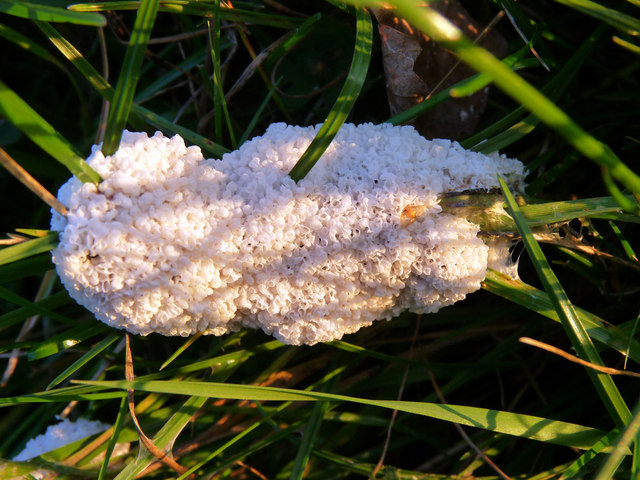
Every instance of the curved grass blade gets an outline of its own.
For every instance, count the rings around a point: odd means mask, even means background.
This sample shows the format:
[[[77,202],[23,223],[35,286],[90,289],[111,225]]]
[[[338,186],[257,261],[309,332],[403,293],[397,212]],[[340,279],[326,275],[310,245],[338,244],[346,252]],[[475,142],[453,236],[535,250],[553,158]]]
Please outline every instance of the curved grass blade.
[[[122,397],[121,402],[113,429],[113,433],[108,443],[104,458],[98,475],[97,480],[103,480],[107,472],[108,465],[120,434],[128,408],[127,397]]]
[[[336,102],[312,142],[289,173],[294,180],[298,181],[306,176],[313,166],[320,158],[344,123],[357,99],[367,74],[372,48],[372,23],[369,13],[363,8],[357,7],[356,12],[356,23],[357,27],[356,42],[350,71]]]
[[[43,315],[48,317],[68,324],[74,322],[67,317],[56,313],[42,306],[42,300],[38,302],[32,302],[26,299],[6,288],[0,285],[0,298],[6,301],[19,306],[31,312],[31,315],[38,314]]]
[[[72,303],[73,301],[66,292],[59,292],[41,300],[33,303],[32,306],[20,308],[4,314],[0,316],[0,329],[8,328],[10,326],[18,323],[33,315],[35,308],[42,309],[48,311]],[[76,325],[77,322],[58,315],[58,320],[62,321],[70,325]]]
[[[295,458],[290,477],[290,480],[301,480],[304,474],[316,439],[325,413],[330,405],[329,402],[316,402],[305,428],[303,437]]]
[[[163,426],[153,438],[153,444],[162,450],[172,445],[177,437],[188,423],[199,408],[206,402],[207,398],[203,397],[192,396],[185,401],[180,407]],[[134,479],[150,464],[157,459],[152,454],[145,449],[141,450],[136,459],[124,468],[115,478],[117,480],[129,480]]]
[[[119,145],[123,129],[127,123],[147,46],[158,10],[159,0],[143,0],[140,5],[123,62],[122,68],[119,76],[110,110],[102,148],[102,152],[106,155],[111,155],[116,151]]]
[[[28,359],[31,361],[47,357],[66,349],[71,348],[84,341],[97,335],[103,334],[111,329],[100,322],[95,322],[89,325],[83,324],[76,326],[35,345],[33,349],[28,354]]]
[[[57,7],[30,3],[25,1],[7,0],[0,0],[0,12],[19,17],[31,20],[38,20],[56,22],[72,23],[81,25],[98,26],[106,26],[106,20],[104,16],[96,13],[92,13],[76,12]]]
[[[53,379],[44,390],[49,390],[63,381],[94,358],[118,339],[119,335],[113,334],[106,337],[98,343]]]
[[[236,8],[220,7],[220,19],[231,22],[245,24],[254,24],[287,29],[295,28],[304,21],[299,18],[268,14],[261,11],[253,11]],[[159,5],[159,10],[164,12],[188,14],[208,18],[214,15],[216,9],[212,2],[204,2],[196,0],[191,1],[187,0],[162,0]],[[75,4],[68,7],[71,11],[86,12],[92,12],[116,10],[135,10],[140,7],[141,1],[106,1],[108,2],[82,3]]]
[[[82,157],[68,141],[43,118],[5,84],[0,81],[0,114],[17,127],[42,149],[62,164],[81,181],[97,183],[101,180],[98,174],[86,163]]]
[[[37,22],[38,26],[49,39],[59,50],[79,71],[103,97],[109,101],[113,100],[115,93],[113,89],[77,49],[49,24],[42,22]],[[155,113],[137,104],[132,104],[132,111],[141,117],[150,125],[161,130],[166,133],[178,134],[190,144],[199,146],[203,150],[217,157],[221,156],[229,150],[187,129],[182,127]]]
[[[614,9],[609,8],[590,0],[555,0],[556,2],[570,7],[575,10],[590,16],[600,21],[608,24],[619,30],[621,30],[630,35],[636,36],[640,34],[640,20]]]
[[[151,381],[137,380],[133,382],[121,381],[73,381],[73,383],[98,387],[182,395],[257,401],[326,401],[349,402],[411,413],[492,431],[545,442],[587,450],[607,432],[589,427],[534,416],[468,406],[392,400],[377,400],[313,391],[309,391],[247,385],[189,381]]]
[[[504,148],[522,138],[535,129],[541,120],[531,114],[519,122],[515,122],[525,111],[525,107],[518,107],[512,112],[486,128],[461,142],[461,146],[487,154]],[[592,56],[594,49],[598,47],[602,38],[608,29],[604,26],[600,26],[582,42],[578,49],[551,80],[542,88],[541,93],[548,96],[550,100],[556,101],[564,94],[584,63]]]
[[[637,444],[639,440],[638,433],[640,430],[640,403],[638,403],[634,409],[633,415],[627,427],[622,433],[617,441],[613,450],[598,473],[596,480],[605,480],[612,479],[625,456],[627,448],[632,442],[636,442],[635,455],[638,449]]]
[[[568,480],[580,478],[584,478],[585,471],[583,469],[595,458],[604,451],[610,448],[613,443],[620,437],[620,431],[616,428],[608,433],[590,449],[588,450],[570,465],[567,467],[562,476],[563,480]]]
[[[50,232],[47,236],[25,241],[18,244],[0,249],[0,265],[3,265],[23,259],[36,255],[40,253],[49,251],[56,247],[58,243],[58,232]]]
[[[536,241],[522,214],[518,205],[503,179],[499,176],[499,181],[505,198],[508,210],[515,222],[521,235],[523,241],[540,279],[558,315],[566,333],[579,356],[584,360],[599,365],[604,365],[585,328],[574,308]],[[625,402],[612,379],[609,375],[587,369],[587,372],[607,409],[612,419],[618,427],[623,427],[630,420],[631,414]]]
[[[561,321],[548,294],[519,280],[515,280],[499,272],[489,269],[487,275],[482,284],[482,288],[560,323]],[[615,350],[639,363],[640,363],[640,343],[622,329],[585,310],[575,307],[576,312],[590,337]]]
[[[537,89],[511,70],[485,49],[474,44],[452,23],[430,7],[423,7],[421,3],[414,0],[391,0],[389,3],[395,6],[399,15],[403,16],[409,23],[445,47],[450,49],[463,61],[479,72],[488,74],[497,86],[563,137],[579,151],[596,163],[608,169],[614,178],[633,192],[640,193],[640,177],[617,157],[612,150],[587,132]],[[374,0],[360,1],[352,0],[352,3],[365,4],[378,4]]]

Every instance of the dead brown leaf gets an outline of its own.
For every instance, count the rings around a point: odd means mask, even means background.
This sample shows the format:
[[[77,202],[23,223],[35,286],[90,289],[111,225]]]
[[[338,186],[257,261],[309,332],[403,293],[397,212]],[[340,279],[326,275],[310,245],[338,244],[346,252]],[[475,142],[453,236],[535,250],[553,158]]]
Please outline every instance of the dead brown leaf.
[[[454,54],[436,43],[402,19],[396,16],[392,9],[377,9],[373,11],[378,20],[389,105],[393,116],[421,102],[433,94],[475,74],[471,68],[460,62]],[[488,90],[484,89],[469,97],[450,99],[415,119],[412,124],[425,138],[447,138],[457,140],[465,138],[473,133],[486,105]],[[469,14],[458,0],[443,0],[430,5],[458,26],[469,38],[476,39],[483,29]],[[496,30],[490,30],[479,39],[477,43],[499,57],[506,55],[506,41]]]

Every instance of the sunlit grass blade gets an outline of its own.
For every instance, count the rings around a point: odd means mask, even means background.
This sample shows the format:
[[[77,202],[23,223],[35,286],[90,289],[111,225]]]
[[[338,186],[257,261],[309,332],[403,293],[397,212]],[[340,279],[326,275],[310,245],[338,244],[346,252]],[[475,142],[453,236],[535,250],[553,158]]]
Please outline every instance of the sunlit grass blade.
[[[303,437],[295,457],[292,469],[290,476],[290,480],[301,480],[306,470],[313,446],[316,442],[317,436],[325,414],[329,406],[329,402],[316,402],[309,417],[305,427]]]
[[[84,341],[95,336],[110,331],[109,327],[97,321],[91,324],[82,324],[72,328],[45,340],[37,345],[28,353],[28,357],[31,361],[47,357],[66,349],[71,348]]]
[[[423,7],[421,3],[414,0],[395,0],[388,2],[396,7],[399,14],[415,27],[445,47],[451,49],[459,58],[477,71],[488,74],[496,85],[563,137],[579,151],[587,157],[609,171],[614,178],[633,192],[640,193],[640,177],[619,159],[610,148],[589,134],[556,105],[529,83],[512,71],[485,49],[474,44],[452,23],[439,13],[428,7]],[[364,3],[377,5],[377,1],[355,2]]]
[[[560,323],[561,321],[548,294],[519,280],[515,280],[499,272],[490,269],[482,284],[483,289],[503,297],[528,309]],[[622,329],[585,310],[574,307],[576,312],[590,337],[607,346],[616,350],[626,357],[630,358],[640,364],[640,343],[632,338]]]
[[[540,121],[535,115],[529,115],[520,121],[516,121],[526,111],[524,107],[518,107],[510,113],[505,115],[496,122],[461,142],[464,147],[487,154],[505,148],[525,136],[536,128]],[[572,81],[578,74],[583,64],[588,60],[606,32],[606,27],[599,27],[584,40],[576,51],[551,80],[547,82],[541,92],[553,101],[557,101],[565,93]]]
[[[123,426],[125,417],[128,410],[127,397],[122,397],[120,405],[114,426],[113,434],[109,440],[105,454],[105,457],[102,463],[97,479],[100,480],[104,480],[110,460]]]
[[[236,8],[220,7],[220,14],[221,20],[238,23],[263,25],[286,29],[296,28],[303,20],[299,18],[280,15],[273,15],[258,11],[253,11]],[[159,10],[164,12],[188,14],[208,18],[214,15],[216,8],[212,2],[203,2],[196,0],[162,0],[159,5]],[[137,10],[142,2],[136,1],[112,1],[108,2],[80,3],[68,6],[71,11],[86,12],[94,12],[116,10]]]
[[[636,55],[640,55],[640,45],[637,44],[617,36],[613,36],[612,41],[632,53]]]
[[[102,26],[106,26],[106,20],[104,16],[96,13],[92,13],[76,12],[57,7],[40,4],[36,4],[25,1],[7,0],[0,0],[0,12],[26,19],[79,24],[79,25]]]
[[[103,97],[109,101],[113,100],[115,94],[114,90],[74,46],[49,24],[39,21],[38,26],[49,39]],[[143,119],[150,125],[168,134],[179,134],[186,142],[198,146],[218,158],[229,150],[201,136],[190,130],[180,126],[161,116],[137,104],[132,104],[132,111]]]
[[[635,408],[631,419],[625,430],[623,431],[615,445],[614,449],[608,457],[595,478],[595,480],[608,480],[613,478],[625,455],[629,446],[632,442],[637,444],[639,441],[638,433],[640,430],[640,403],[638,403]],[[635,452],[637,455],[637,446]]]
[[[621,30],[630,35],[640,35],[640,20],[617,10],[610,8],[590,0],[554,0],[557,2],[568,6],[578,11],[610,25],[617,29]]]
[[[202,332],[199,332],[194,335],[185,341],[185,343],[180,347],[160,366],[159,370],[162,371],[170,364],[181,354],[194,343],[198,339],[202,336]]]
[[[369,14],[364,8],[356,8],[356,20],[357,32],[353,58],[348,76],[336,102],[312,142],[289,173],[292,178],[297,181],[305,177],[327,148],[344,123],[357,99],[367,74],[372,48],[372,22]]]
[[[14,397],[0,397],[0,407],[7,407],[12,405],[38,403],[53,403],[60,402],[65,403],[73,401],[114,399],[119,398],[126,397],[126,392],[118,391],[105,392],[98,388],[78,388],[78,386],[73,386],[46,391],[33,393]]]
[[[396,410],[489,430],[496,433],[502,433],[582,449],[588,449],[606,433],[597,429],[539,417],[474,407],[447,404],[447,405],[419,402],[388,400],[377,400],[320,392],[224,383],[181,381],[151,381],[137,380],[133,382],[121,381],[73,381],[79,384],[120,389],[133,389],[138,391],[242,400],[269,401],[329,401],[348,402]]]
[[[0,249],[0,265],[3,265],[23,259],[36,255],[40,253],[49,251],[56,247],[58,243],[58,232],[51,232],[45,237],[37,238],[25,241],[18,244]]]
[[[95,345],[87,352],[65,369],[58,375],[47,385],[46,390],[48,390],[56,386],[85,365],[117,340],[120,336],[115,334],[111,334],[106,337]]]
[[[610,450],[611,446],[620,437],[620,430],[616,428],[608,433],[590,449],[583,453],[583,454],[564,470],[562,480],[568,480],[580,478],[583,478],[586,471],[584,470],[589,464],[594,459],[605,450]]]
[[[0,114],[17,127],[35,143],[46,152],[66,167],[74,175],[83,182],[99,183],[100,179],[99,175],[86,163],[82,157],[69,142],[42,117],[5,84],[0,81]]]
[[[500,183],[506,202],[508,210],[516,224],[532,262],[545,289],[560,319],[566,333],[577,352],[582,359],[597,365],[604,365],[585,328],[574,308],[547,261],[541,249],[537,243],[520,210],[518,205],[503,179],[499,178]],[[618,427],[622,427],[629,421],[631,414],[620,393],[609,375],[587,369],[587,372],[607,409],[612,419]]]
[[[609,224],[616,236],[620,242],[623,248],[625,253],[630,260],[637,262],[638,258],[634,250],[620,229],[614,222],[610,221]]]
[[[160,0],[143,0],[140,5],[118,79],[113,100],[111,104],[102,150],[105,155],[112,155],[118,148],[123,130],[127,123],[147,46],[155,20]]]
[[[173,445],[176,438],[192,418],[194,414],[205,402],[208,398],[193,396],[186,400],[174,414],[168,420],[153,438],[152,441],[159,449],[163,449]],[[154,456],[145,449],[140,452],[137,458],[123,469],[115,478],[118,480],[127,480],[134,479],[149,465],[156,460]]]

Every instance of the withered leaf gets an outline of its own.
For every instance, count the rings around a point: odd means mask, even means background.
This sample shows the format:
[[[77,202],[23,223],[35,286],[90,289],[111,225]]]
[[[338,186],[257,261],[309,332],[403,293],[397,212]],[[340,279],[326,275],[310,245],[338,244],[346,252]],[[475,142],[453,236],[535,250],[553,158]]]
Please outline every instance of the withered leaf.
[[[396,16],[391,9],[377,9],[373,11],[379,26],[387,91],[391,114],[395,115],[421,102],[429,96],[475,74],[471,68],[460,62],[454,54],[436,43],[402,19]],[[457,140],[464,139],[473,133],[485,108],[487,99],[487,89],[483,89],[470,97],[450,99],[416,118],[411,124],[426,138],[447,138]],[[474,39],[479,35],[482,29],[457,0],[443,0],[431,3],[432,8],[436,9],[463,30],[467,36]],[[500,58],[506,54],[506,41],[497,31],[491,30],[477,42]]]

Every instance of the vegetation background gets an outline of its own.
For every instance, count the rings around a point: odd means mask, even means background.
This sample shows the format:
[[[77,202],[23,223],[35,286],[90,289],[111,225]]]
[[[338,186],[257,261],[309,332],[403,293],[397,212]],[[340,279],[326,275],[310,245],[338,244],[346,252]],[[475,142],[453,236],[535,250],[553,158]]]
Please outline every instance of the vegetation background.
[[[252,330],[223,337],[132,337],[128,348],[123,332],[108,329],[70,299],[51,271],[50,251],[57,238],[47,233],[51,209],[6,171],[0,171],[3,232],[17,232],[0,251],[0,347],[4,374],[0,397],[0,478],[14,478],[36,470],[56,478],[280,478],[442,479],[447,478],[640,478],[638,378],[620,373],[638,371],[639,265],[637,257],[640,136],[640,4],[637,0],[477,1],[464,3],[480,26],[499,18],[494,28],[506,39],[508,55],[502,63],[455,33],[433,11],[408,0],[394,0],[399,15],[483,74],[453,89],[443,89],[396,122],[405,121],[493,81],[486,108],[474,135],[461,141],[466,147],[488,152],[498,149],[528,165],[528,206],[520,208],[505,191],[505,202],[516,220],[512,234],[520,236],[520,282],[490,272],[481,291],[433,316],[406,314],[325,345],[292,348]],[[73,173],[87,181],[97,180],[81,161],[97,141],[114,150],[122,128],[178,133],[213,157],[233,149],[274,122],[326,126],[304,160],[309,168],[342,122],[389,122],[380,36],[363,2],[277,2],[273,0],[233,2],[178,0],[76,4],[62,0],[25,2],[0,0],[0,143],[4,165],[16,161],[52,193]],[[24,463],[9,460],[58,416],[96,419],[114,425],[106,434],[81,441]],[[518,341],[522,337],[532,337],[607,369],[598,371]],[[137,427],[130,413],[126,389],[133,386]],[[111,455],[116,443],[132,442],[129,453]],[[125,383],[127,362],[135,368],[136,383]],[[139,448],[140,428],[154,445]]]

